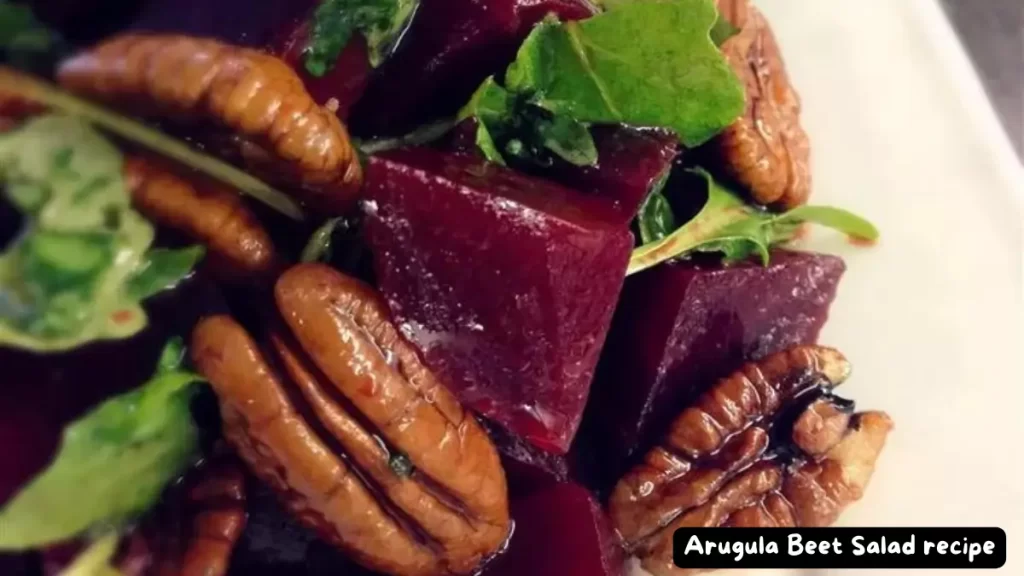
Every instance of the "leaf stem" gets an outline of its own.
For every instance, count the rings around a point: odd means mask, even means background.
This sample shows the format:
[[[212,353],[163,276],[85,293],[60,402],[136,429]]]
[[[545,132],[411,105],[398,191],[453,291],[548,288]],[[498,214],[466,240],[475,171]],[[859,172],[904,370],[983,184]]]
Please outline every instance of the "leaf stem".
[[[144,124],[120,115],[67,93],[52,85],[6,66],[0,65],[0,92],[14,93],[31,100],[37,101],[69,115],[78,116],[113,133],[205,174],[210,177],[231,186],[295,220],[301,220],[305,217],[298,204],[287,195],[241,170],[221,160],[194,150],[186,144]]]

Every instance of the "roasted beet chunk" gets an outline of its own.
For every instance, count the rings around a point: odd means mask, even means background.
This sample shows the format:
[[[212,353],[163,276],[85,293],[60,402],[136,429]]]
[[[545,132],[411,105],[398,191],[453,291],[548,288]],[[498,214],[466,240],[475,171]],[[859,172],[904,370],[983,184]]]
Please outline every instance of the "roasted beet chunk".
[[[815,343],[846,265],[837,257],[776,250],[768,267],[752,263],[723,268],[719,265],[684,263],[663,265],[637,275],[627,281],[604,356],[587,427],[600,441],[605,462],[613,476],[628,456],[646,449],[666,429],[671,420],[686,404],[740,364],[797,345]]]
[[[507,551],[485,570],[484,576],[621,576],[625,573],[623,552],[608,520],[598,504],[588,491],[576,484],[562,483],[513,502],[511,510],[516,527]]]
[[[621,287],[633,240],[613,206],[601,200],[470,157],[419,149],[392,152],[370,159],[367,186],[367,238],[374,255],[376,277],[404,333],[418,346],[431,367],[469,406],[543,449],[564,454],[573,438],[585,405],[593,372]]]
[[[592,15],[595,9],[585,0],[422,0],[418,11],[395,53],[374,74],[365,96],[357,105],[352,116],[353,130],[357,135],[393,135],[408,131],[421,122],[453,113],[468,100],[473,91],[488,75],[500,73],[513,60],[520,41],[528,34],[533,25],[550,12],[565,20],[575,20]]]
[[[650,190],[663,178],[667,176],[678,151],[678,141],[672,134],[656,131],[645,131],[619,126],[599,126],[592,129],[599,160],[595,167],[579,167],[564,163],[557,165],[551,169],[550,177],[561,183],[581,191],[597,195],[614,202],[626,223],[633,219]]]

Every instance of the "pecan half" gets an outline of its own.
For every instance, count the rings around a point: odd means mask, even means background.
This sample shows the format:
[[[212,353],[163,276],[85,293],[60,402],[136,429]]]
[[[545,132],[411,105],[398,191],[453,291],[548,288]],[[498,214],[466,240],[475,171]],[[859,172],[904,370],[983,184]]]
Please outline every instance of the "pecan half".
[[[672,534],[678,527],[755,526],[824,526],[833,523],[844,508],[862,496],[892,423],[885,414],[872,412],[852,415],[853,403],[831,396],[831,390],[849,377],[850,365],[837,350],[804,345],[747,365],[717,384],[675,420],[662,444],[649,452],[644,461],[623,477],[615,488],[609,502],[609,513],[627,548],[639,556],[645,568],[657,576],[678,576],[695,572],[674,567],[672,559]]]
[[[245,494],[245,479],[240,463],[233,458],[221,457],[204,465],[187,476],[183,485],[175,489],[170,500],[163,503],[157,513],[129,540],[126,552],[118,564],[120,571],[127,575],[154,576],[222,576],[227,573],[232,552],[246,524]]]
[[[137,156],[130,156],[125,159],[124,173],[134,207],[152,221],[177,231],[207,247],[212,268],[221,279],[235,281],[271,277],[280,268],[280,261],[268,233],[237,193],[199,177],[186,179],[165,163]]]
[[[503,544],[509,533],[507,488],[496,450],[476,421],[429,371],[390,321],[385,303],[372,289],[327,267],[304,263],[285,272],[275,286],[276,305],[286,327],[272,330],[262,350],[239,324],[224,315],[203,320],[193,334],[192,350],[196,364],[212,384],[220,400],[225,436],[254,472],[277,491],[295,516],[369,568],[401,576],[471,573]]]
[[[747,99],[744,115],[712,142],[711,147],[726,174],[746,188],[756,202],[785,209],[805,204],[811,191],[810,154],[809,138],[800,123],[801,101],[789,79],[777,41],[764,15],[750,4],[750,0],[718,0],[719,8],[723,16],[740,31],[721,46],[723,54],[746,87]]]
[[[254,50],[231,45],[215,40],[176,35],[127,33],[115,37],[62,63],[57,74],[58,81],[67,89],[100,100],[126,106],[131,109],[219,125],[243,136],[243,148],[255,147],[268,151],[273,158],[273,175],[306,191],[305,200],[332,212],[343,212],[353,205],[362,179],[361,168],[345,128],[333,113],[315,103],[294,71],[280,59]]]

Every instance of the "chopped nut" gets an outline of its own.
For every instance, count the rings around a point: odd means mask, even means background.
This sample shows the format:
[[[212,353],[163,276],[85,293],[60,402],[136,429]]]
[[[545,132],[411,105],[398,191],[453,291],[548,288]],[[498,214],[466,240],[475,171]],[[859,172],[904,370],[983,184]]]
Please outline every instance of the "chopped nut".
[[[223,456],[202,466],[188,475],[183,486],[173,490],[171,499],[162,503],[159,509],[129,541],[126,552],[117,563],[123,574],[145,574],[151,576],[222,576],[227,573],[232,552],[246,524],[245,495],[245,480],[240,464],[233,458]]]
[[[287,328],[272,329],[265,354],[239,325],[223,315],[202,321],[194,333],[192,351],[199,370],[208,377],[220,399],[225,435],[256,475],[275,488],[291,512],[369,568],[401,576],[469,574],[500,547],[509,534],[509,521],[505,478],[493,445],[473,418],[422,364],[416,353],[391,324],[382,299],[368,287],[325,266],[307,264],[294,267],[279,278],[275,291],[277,306]],[[394,454],[408,458],[407,474],[396,474]]]
[[[269,235],[237,193],[200,178],[183,178],[169,166],[158,161],[130,155],[125,161],[124,172],[134,207],[152,221],[177,231],[207,247],[213,264],[210,268],[223,280],[242,281],[273,276],[281,265]]]
[[[333,113],[317,105],[306,91],[299,77],[287,64],[267,54],[213,40],[174,35],[128,33],[117,36],[62,63],[57,74],[59,82],[66,88],[84,95],[149,113],[172,116],[176,119],[218,124],[237,133],[253,145],[272,153],[273,175],[308,192],[304,199],[331,212],[343,212],[353,205],[362,180],[361,168],[345,128]]]
[[[829,394],[850,374],[850,365],[839,352],[825,347],[805,346],[791,349],[746,366],[717,384],[675,420],[662,445],[651,450],[644,461],[619,481],[609,501],[610,515],[627,548],[637,555],[646,569],[657,576],[680,576],[697,572],[676,568],[672,560],[672,533],[679,527],[717,527],[824,526],[833,523],[844,508],[861,497],[892,424],[883,413],[850,414],[853,405]]]
[[[787,210],[805,203],[811,192],[810,153],[809,138],[800,123],[801,102],[789,79],[778,44],[766,19],[748,0],[718,0],[722,15],[740,30],[722,45],[723,53],[746,87],[747,103],[744,115],[714,140],[710,146],[726,174],[747,189],[755,201]]]

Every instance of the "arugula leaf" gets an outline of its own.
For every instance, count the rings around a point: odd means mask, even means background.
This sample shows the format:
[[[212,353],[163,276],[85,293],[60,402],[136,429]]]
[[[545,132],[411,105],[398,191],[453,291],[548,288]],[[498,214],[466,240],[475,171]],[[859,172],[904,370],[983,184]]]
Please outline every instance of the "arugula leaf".
[[[303,220],[303,211],[292,198],[242,170],[220,159],[192,148],[187,144],[135,120],[89,102],[28,74],[0,65],[0,88],[29,100],[40,102],[58,112],[79,118],[129,141],[189,167],[252,197],[284,215],[295,220]]]
[[[359,32],[366,38],[370,62],[373,67],[379,66],[387,56],[403,33],[418,5],[418,0],[322,0],[314,13],[309,43],[305,53],[304,66],[312,76],[321,77],[330,70],[354,33]]]
[[[197,451],[198,433],[190,415],[189,403],[200,377],[176,368],[158,372],[139,389],[109,399],[65,428],[60,446],[53,461],[0,510],[0,550],[20,551],[66,540],[96,528],[117,527],[138,517],[155,503],[168,483],[179,477],[193,461]]]
[[[704,143],[730,124],[741,114],[745,101],[742,85],[710,37],[710,33],[718,17],[713,0],[635,0],[583,21],[562,23],[550,18],[535,27],[520,49],[515,61],[505,73],[505,87],[514,94],[528,95],[529,102],[558,115],[566,115],[580,123],[617,123],[673,129],[685,146],[694,147]]]
[[[67,45],[62,38],[39,21],[34,15],[29,6],[0,0],[0,49],[8,61],[20,67],[30,69],[46,69],[67,51]]]
[[[855,237],[874,242],[879,236],[877,228],[865,219],[839,208],[812,206],[800,207],[781,215],[773,214],[746,204],[741,197],[715,181],[709,173],[697,168],[691,172],[700,176],[707,182],[707,201],[697,216],[667,236],[645,244],[633,251],[626,274],[632,274],[669,260],[687,256],[695,252],[720,252],[727,264],[757,256],[765,266],[769,263],[770,247],[787,242],[794,238],[800,224],[815,223],[826,226]]]
[[[180,282],[190,275],[205,253],[204,247],[198,245],[182,249],[169,249],[159,248],[148,251],[134,274],[127,281],[126,290],[129,297],[139,301],[144,300],[158,293],[175,288]]]
[[[588,126],[565,115],[553,114],[527,102],[525,98],[509,92],[497,83],[493,77],[489,77],[476,91],[470,101],[459,113],[458,119],[475,118],[477,122],[476,143],[487,159],[505,165],[505,154],[527,161],[542,165],[550,164],[552,154],[570,163],[580,166],[592,166],[596,164],[598,153]]]
[[[677,228],[676,219],[669,202],[662,192],[672,170],[667,170],[653,186],[646,199],[641,205],[637,215],[637,223],[639,230],[642,244],[647,244],[664,238],[670,234]]]
[[[720,47],[728,40],[739,33],[740,29],[736,27],[720,13],[716,21],[710,32],[710,36],[715,45]]]

